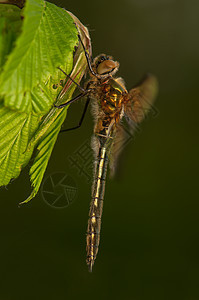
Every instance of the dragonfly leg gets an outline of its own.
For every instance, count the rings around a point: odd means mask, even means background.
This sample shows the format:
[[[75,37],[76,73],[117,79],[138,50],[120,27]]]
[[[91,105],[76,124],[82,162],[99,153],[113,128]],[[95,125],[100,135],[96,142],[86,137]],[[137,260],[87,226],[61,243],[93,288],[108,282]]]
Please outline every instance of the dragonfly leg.
[[[76,82],[74,81],[70,75],[69,75],[63,70],[59,67],[57,68],[65,75],[75,84],[76,84],[76,85],[82,92],[86,92],[87,91]]]
[[[88,67],[90,71],[95,77],[99,78],[103,77],[99,75],[100,74],[95,73],[93,69],[92,69],[90,56],[89,55],[85,48],[84,44],[83,43],[79,34],[78,33],[78,37],[80,41],[84,51],[88,66]]]
[[[86,50],[84,45],[79,34],[78,33],[78,37],[80,41],[84,51],[88,66],[88,67],[90,71],[95,77],[99,79],[103,79],[104,77],[104,75],[101,75],[95,72],[93,69],[91,64],[92,60],[89,55],[89,54]]]
[[[82,124],[83,121],[88,107],[90,100],[90,99],[88,96],[87,98],[83,112],[80,120],[78,125],[74,127],[66,129],[61,130],[60,132],[64,132],[72,130],[79,128]]]
[[[67,102],[60,105],[55,105],[54,103],[54,107],[56,108],[60,108],[59,109],[67,106],[79,99],[85,96],[88,92],[86,90],[85,92],[78,95]]]

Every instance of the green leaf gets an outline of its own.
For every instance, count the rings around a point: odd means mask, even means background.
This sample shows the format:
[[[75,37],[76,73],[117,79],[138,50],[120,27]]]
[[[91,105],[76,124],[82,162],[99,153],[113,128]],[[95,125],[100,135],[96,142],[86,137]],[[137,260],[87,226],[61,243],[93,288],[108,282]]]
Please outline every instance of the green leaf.
[[[50,157],[55,143],[60,130],[61,126],[65,119],[67,110],[62,110],[61,114],[60,115],[49,129],[45,135],[40,142],[37,148],[38,152],[37,153],[33,164],[30,170],[30,176],[33,189],[31,195],[24,201],[19,204],[23,204],[29,202],[36,195],[38,191],[43,178],[44,173],[45,171]]]
[[[16,42],[16,46],[5,64],[4,69],[0,77],[0,94],[4,99],[5,106],[24,112],[46,113],[51,108],[54,98],[43,95],[42,101],[39,100],[40,95],[39,90],[46,85],[50,78],[57,78],[58,71],[56,67],[61,66],[68,74],[72,67],[72,62],[74,47],[78,44],[77,32],[76,28],[70,15],[64,10],[50,3],[40,0],[28,0],[24,10],[24,20],[22,28],[22,32]]]
[[[87,30],[76,17],[64,10],[42,0],[27,0],[25,8],[23,12],[23,23],[21,27],[21,16],[18,9],[12,11],[11,7],[4,6],[4,16],[0,22],[0,55],[2,71],[0,77],[0,185],[7,185],[12,178],[16,178],[20,173],[22,167],[26,165],[30,159],[35,148],[36,148],[34,161],[30,171],[30,180],[33,189],[31,195],[23,202],[27,202],[35,196],[38,191],[51,154],[62,124],[66,118],[67,107],[63,109],[57,109],[52,105],[56,100],[56,104],[60,104],[67,101],[71,98],[76,86],[70,79],[66,79],[64,74],[57,67],[59,66],[68,73],[72,70],[70,75],[75,81],[79,83],[86,70],[87,66],[85,55],[81,43],[77,48],[73,57],[75,47],[78,41],[76,28],[74,22],[79,29],[80,34],[87,50],[91,51],[90,38]],[[17,22],[18,26],[14,27],[14,20]],[[9,12],[11,8],[12,14]],[[9,28],[12,30],[4,30]]]
[[[5,107],[1,103],[0,108],[0,185],[7,185],[11,178],[16,178],[20,173],[21,169],[29,160],[33,151],[33,147],[29,152],[25,151],[29,140],[38,126],[38,123],[41,117],[30,114],[24,113],[19,113],[11,110]]]
[[[7,5],[1,5],[0,8],[0,73],[2,72],[2,68],[5,63],[9,53],[11,52],[15,45],[16,44],[14,44],[17,38],[20,33],[20,30],[22,25],[22,21],[20,13],[21,13],[20,9],[16,7],[11,7]]]
[[[61,127],[64,121],[66,116],[67,108],[63,109],[52,108],[48,114],[44,118],[39,127],[30,141],[26,150],[27,153],[33,149],[37,144],[37,153],[34,160],[33,164],[30,170],[30,176],[31,184],[33,188],[31,195],[24,201],[19,204],[27,203],[36,195],[38,191],[51,154],[59,132]],[[81,79],[86,69],[86,61],[84,52],[80,52],[80,49],[78,49],[76,55],[78,58],[75,64],[72,72],[71,77],[76,79],[76,82],[80,82]],[[71,99],[73,92],[76,87],[69,79],[64,86],[68,86],[66,93],[63,93],[64,88],[60,94],[57,100],[57,104],[59,104],[65,99]]]

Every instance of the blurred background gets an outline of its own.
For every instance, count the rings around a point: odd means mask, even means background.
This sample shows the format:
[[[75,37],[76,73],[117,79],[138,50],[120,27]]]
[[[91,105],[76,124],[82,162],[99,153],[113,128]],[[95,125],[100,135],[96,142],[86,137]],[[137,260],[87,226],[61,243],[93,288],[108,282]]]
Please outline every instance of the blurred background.
[[[121,63],[118,75],[124,78],[128,89],[135,85],[144,74],[149,71],[158,77],[160,88],[155,111],[142,125],[140,130],[128,144],[125,148],[119,175],[115,180],[107,180],[103,215],[100,247],[93,273],[89,273],[85,261],[86,254],[85,244],[91,185],[89,178],[93,175],[88,164],[82,170],[70,163],[72,159],[77,161],[80,157],[79,150],[87,156],[86,163],[92,155],[88,147],[93,128],[92,116],[88,113],[81,128],[75,131],[60,134],[51,157],[44,179],[44,184],[36,198],[29,204],[19,209],[17,204],[26,198],[30,192],[28,173],[31,161],[18,179],[0,190],[1,205],[0,214],[1,241],[0,252],[0,299],[5,300],[16,299],[91,299],[125,299],[142,300],[146,299],[161,300],[171,299],[192,300],[199,300],[199,217],[198,174],[199,162],[198,119],[199,103],[198,90],[199,44],[198,34],[199,24],[199,2],[195,0],[129,0],[117,1],[103,0],[99,1],[61,0],[54,3],[72,12],[88,27],[92,39],[93,56],[103,53],[110,54]],[[71,181],[71,203],[60,204],[58,208],[44,193],[51,178],[55,182],[65,173]],[[83,107],[83,101],[69,107],[66,128],[78,123]],[[60,188],[56,193],[62,193]]]

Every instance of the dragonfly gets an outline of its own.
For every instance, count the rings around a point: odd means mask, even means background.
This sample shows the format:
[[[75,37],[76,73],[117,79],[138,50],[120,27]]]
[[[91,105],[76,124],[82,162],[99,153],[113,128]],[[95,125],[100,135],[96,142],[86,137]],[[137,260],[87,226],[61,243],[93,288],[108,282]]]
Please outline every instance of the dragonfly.
[[[94,118],[94,134],[92,138],[92,146],[94,153],[94,173],[87,231],[86,244],[87,257],[86,261],[90,272],[91,272],[98,252],[100,240],[101,222],[105,189],[105,185],[108,162],[110,167],[112,176],[115,171],[119,155],[118,144],[122,142],[123,129],[122,131],[123,123],[124,118],[133,134],[137,126],[145,117],[152,106],[157,94],[158,88],[158,83],[156,77],[150,74],[146,75],[142,81],[128,92],[125,86],[124,80],[120,77],[114,77],[119,68],[119,62],[115,61],[111,56],[103,54],[98,55],[93,61],[79,36],[87,61],[90,77],[83,88],[72,78],[62,70],[61,71],[77,85],[81,93],[72,99],[60,105],[54,106],[60,109],[76,101],[81,98],[86,96],[86,101],[82,116],[77,126],[62,131],[66,131],[75,129],[80,127],[82,123],[90,101],[92,105],[92,111]]]

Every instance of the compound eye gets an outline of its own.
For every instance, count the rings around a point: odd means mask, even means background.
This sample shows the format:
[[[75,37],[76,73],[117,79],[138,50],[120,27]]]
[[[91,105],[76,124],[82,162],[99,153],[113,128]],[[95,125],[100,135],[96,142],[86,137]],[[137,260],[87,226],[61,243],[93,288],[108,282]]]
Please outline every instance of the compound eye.
[[[106,59],[100,63],[99,64],[97,68],[98,75],[99,73],[100,75],[112,72],[114,68],[116,68],[117,65],[116,64],[113,60],[108,60]]]

